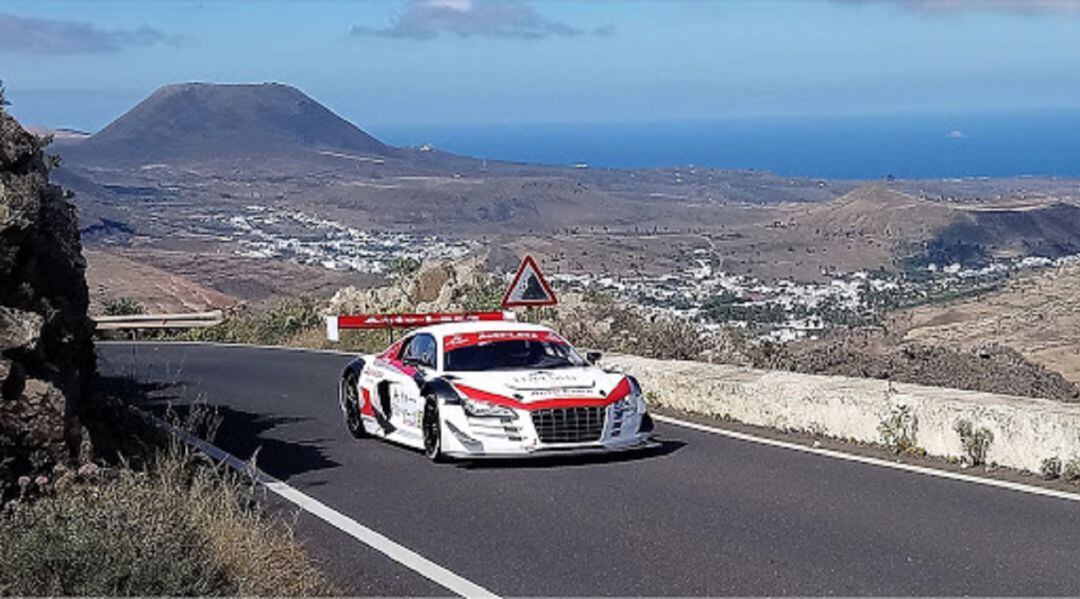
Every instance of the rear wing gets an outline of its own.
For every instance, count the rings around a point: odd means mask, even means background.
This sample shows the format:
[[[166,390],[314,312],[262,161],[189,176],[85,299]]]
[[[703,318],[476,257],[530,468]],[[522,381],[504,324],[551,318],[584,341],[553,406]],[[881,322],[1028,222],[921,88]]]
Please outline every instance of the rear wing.
[[[392,331],[396,329],[411,328],[447,323],[493,321],[516,321],[516,315],[511,311],[489,311],[483,312],[448,313],[412,313],[326,316],[327,340],[335,342],[340,340],[340,329],[384,330]]]

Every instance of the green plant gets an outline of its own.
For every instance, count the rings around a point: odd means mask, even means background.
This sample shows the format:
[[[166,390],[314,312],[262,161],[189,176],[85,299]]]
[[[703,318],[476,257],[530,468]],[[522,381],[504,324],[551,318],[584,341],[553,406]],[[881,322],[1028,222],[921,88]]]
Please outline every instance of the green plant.
[[[913,452],[917,449],[916,441],[918,425],[918,419],[907,405],[898,405],[892,407],[889,413],[879,424],[878,429],[884,444],[896,454]]]
[[[994,438],[993,433],[984,427],[975,428],[969,420],[958,420],[954,426],[954,430],[959,434],[964,454],[962,458],[965,464],[969,466],[974,466],[985,464],[987,455]]]
[[[1062,478],[1072,483],[1076,483],[1080,482],[1080,458],[1072,458],[1065,463],[1062,470]]]
[[[503,292],[503,285],[498,279],[491,277],[482,280],[475,284],[466,286],[460,290],[457,300],[463,311],[471,312],[497,310],[501,309],[501,303]]]
[[[323,319],[318,302],[310,298],[285,299],[268,310],[260,311],[241,309],[231,314],[219,325],[203,329],[195,329],[184,333],[179,337],[186,340],[267,345],[284,345],[297,335],[323,326]]]
[[[389,263],[387,269],[391,275],[402,276],[410,275],[420,269],[421,264],[419,260],[408,256],[395,256]]]
[[[133,298],[125,296],[118,298],[106,298],[102,303],[102,311],[105,316],[122,316],[144,314],[145,310],[143,305]]]
[[[1050,480],[1056,479],[1060,477],[1062,473],[1062,460],[1058,457],[1055,456],[1046,458],[1041,463],[1040,468],[1040,472],[1045,479]]]

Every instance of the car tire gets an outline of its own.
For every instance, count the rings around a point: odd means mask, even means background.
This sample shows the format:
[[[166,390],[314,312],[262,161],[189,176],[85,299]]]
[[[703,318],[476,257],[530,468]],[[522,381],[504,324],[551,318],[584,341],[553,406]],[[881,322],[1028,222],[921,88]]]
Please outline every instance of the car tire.
[[[362,421],[359,393],[355,377],[350,375],[343,378],[341,384],[341,398],[346,427],[350,434],[355,438],[360,439],[368,436]]]
[[[441,462],[445,461],[445,457],[442,451],[441,438],[442,434],[438,403],[437,399],[433,397],[427,397],[425,401],[422,430],[423,430],[424,448],[424,452],[427,457],[434,462]]]

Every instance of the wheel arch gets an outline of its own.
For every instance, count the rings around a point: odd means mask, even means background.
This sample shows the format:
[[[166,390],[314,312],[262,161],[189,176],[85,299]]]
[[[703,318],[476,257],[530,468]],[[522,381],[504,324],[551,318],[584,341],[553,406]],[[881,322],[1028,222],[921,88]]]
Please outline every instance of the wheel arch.
[[[358,379],[364,368],[366,363],[365,358],[359,357],[353,360],[348,364],[344,368],[341,376],[342,380],[347,380],[352,374]]]
[[[456,390],[448,380],[442,377],[437,377],[428,381],[422,385],[420,391],[423,398],[434,398],[441,401],[445,405],[454,405],[460,403],[460,396]]]
[[[345,401],[345,387],[351,380],[354,384],[358,383],[361,374],[364,368],[366,363],[362,357],[357,357],[344,367],[340,378],[339,393],[339,401],[344,409]]]

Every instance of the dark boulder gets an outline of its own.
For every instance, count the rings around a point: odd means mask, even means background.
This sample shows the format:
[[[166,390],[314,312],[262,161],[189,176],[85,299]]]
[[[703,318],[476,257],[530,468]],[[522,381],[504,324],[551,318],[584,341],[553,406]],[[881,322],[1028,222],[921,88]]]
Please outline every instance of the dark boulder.
[[[93,326],[87,316],[88,294],[75,211],[62,189],[49,183],[49,164],[40,139],[24,130],[15,119],[0,109],[0,499],[8,498],[17,491],[16,482],[20,476],[45,474],[58,464],[71,464],[89,459],[90,439],[79,419],[80,411],[92,400],[96,374],[96,361],[92,341]]]

